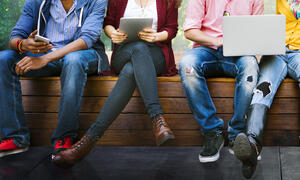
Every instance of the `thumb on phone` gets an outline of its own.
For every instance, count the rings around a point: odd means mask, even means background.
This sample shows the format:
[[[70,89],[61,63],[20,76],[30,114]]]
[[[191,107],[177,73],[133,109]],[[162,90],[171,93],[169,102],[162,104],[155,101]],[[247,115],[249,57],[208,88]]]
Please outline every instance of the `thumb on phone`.
[[[33,37],[37,34],[37,30],[34,30],[29,36],[29,38],[35,38]]]

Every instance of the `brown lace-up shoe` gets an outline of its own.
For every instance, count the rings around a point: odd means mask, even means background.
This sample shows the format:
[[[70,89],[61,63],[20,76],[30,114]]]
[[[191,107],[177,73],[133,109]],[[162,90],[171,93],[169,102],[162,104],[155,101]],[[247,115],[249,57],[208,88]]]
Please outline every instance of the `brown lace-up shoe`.
[[[59,167],[64,168],[69,168],[71,167],[77,162],[84,158],[91,150],[94,145],[94,141],[93,143],[92,140],[91,136],[87,135],[85,135],[76,143],[69,148],[65,150],[60,152],[56,155],[53,155],[52,158],[52,162]]]
[[[170,140],[175,139],[175,137],[173,133],[170,128],[169,128],[167,123],[164,118],[161,114],[160,114],[156,116],[152,119],[153,125],[153,131],[156,141],[157,146],[159,146],[166,142],[166,141]]]

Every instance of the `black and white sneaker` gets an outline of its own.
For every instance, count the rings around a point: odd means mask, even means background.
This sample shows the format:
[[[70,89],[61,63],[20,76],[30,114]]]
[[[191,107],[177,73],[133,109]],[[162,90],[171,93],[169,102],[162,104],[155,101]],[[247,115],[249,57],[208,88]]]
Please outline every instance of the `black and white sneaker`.
[[[209,132],[204,135],[204,142],[203,149],[200,153],[199,156],[199,161],[202,163],[213,162],[218,160],[220,155],[219,154],[219,153],[222,148],[224,144],[224,138],[222,133]]]

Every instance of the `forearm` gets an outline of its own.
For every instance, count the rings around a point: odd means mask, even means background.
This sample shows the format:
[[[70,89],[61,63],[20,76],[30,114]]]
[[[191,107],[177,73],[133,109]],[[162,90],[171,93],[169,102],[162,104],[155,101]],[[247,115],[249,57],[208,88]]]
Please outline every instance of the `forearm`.
[[[197,43],[198,44],[205,46],[217,46],[217,38],[213,37],[210,36],[201,31],[202,30],[196,29],[192,29],[185,31],[184,34],[186,38]]]
[[[112,33],[117,30],[115,29],[116,28],[112,26],[112,25],[108,25],[104,27],[104,31],[107,36],[111,39]]]
[[[17,47],[16,46],[18,40],[20,40],[20,38],[15,38],[11,40],[10,40],[9,44],[9,48],[12,50],[14,50],[18,51]]]
[[[66,55],[72,52],[76,51],[83,50],[87,49],[87,45],[86,45],[85,41],[79,38],[71,43],[70,43],[62,48],[57,50],[44,55],[43,58],[45,58],[47,61],[47,63],[54,61],[56,61],[60,59]]]

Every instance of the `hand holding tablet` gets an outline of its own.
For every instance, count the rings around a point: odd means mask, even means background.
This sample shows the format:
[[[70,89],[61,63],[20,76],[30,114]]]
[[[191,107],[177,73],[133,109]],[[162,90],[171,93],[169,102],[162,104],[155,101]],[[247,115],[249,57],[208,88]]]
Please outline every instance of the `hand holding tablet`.
[[[127,39],[122,43],[132,42],[141,40],[139,37],[140,32],[144,30],[145,34],[146,33],[144,29],[151,29],[153,20],[153,18],[135,18],[129,17],[131,18],[121,18],[120,20],[120,24],[119,29],[122,34],[122,32],[125,33],[127,35]],[[145,40],[144,38],[143,40]]]

